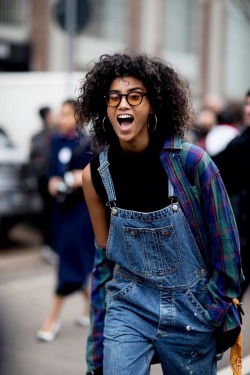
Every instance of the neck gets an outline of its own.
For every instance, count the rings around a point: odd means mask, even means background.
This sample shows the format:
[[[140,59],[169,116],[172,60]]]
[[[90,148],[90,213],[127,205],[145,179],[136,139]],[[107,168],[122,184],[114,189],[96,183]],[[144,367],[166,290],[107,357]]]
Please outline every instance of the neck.
[[[126,142],[120,141],[119,140],[120,146],[124,152],[129,153],[140,153],[142,152],[148,147],[149,143],[149,138],[148,138],[144,140],[146,141],[135,142],[137,141]]]

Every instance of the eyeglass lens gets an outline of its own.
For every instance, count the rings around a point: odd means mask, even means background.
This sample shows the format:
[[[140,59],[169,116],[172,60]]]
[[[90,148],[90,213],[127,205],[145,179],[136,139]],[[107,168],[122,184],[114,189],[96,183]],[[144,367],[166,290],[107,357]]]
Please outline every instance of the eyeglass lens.
[[[123,96],[125,96],[128,103],[133,106],[139,105],[142,101],[144,95],[146,95],[146,94],[139,92],[130,92],[132,93],[125,94],[111,93],[106,96],[107,104],[114,107],[119,105]]]

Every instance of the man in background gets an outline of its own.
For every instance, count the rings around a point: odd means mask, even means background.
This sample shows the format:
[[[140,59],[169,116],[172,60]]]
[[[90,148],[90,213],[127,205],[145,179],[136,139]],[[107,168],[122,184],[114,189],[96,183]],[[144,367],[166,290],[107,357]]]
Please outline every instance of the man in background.
[[[38,226],[42,233],[43,237],[43,243],[41,247],[41,255],[48,261],[54,265],[57,261],[57,256],[53,250],[53,247],[50,222],[51,224],[51,218],[52,198],[48,191],[48,174],[50,155],[50,148],[51,138],[56,129],[56,120],[53,112],[50,107],[43,107],[39,109],[39,115],[42,121],[42,129],[37,133],[32,136],[30,144],[30,172],[37,180],[38,188],[43,204],[43,208],[38,220]]]

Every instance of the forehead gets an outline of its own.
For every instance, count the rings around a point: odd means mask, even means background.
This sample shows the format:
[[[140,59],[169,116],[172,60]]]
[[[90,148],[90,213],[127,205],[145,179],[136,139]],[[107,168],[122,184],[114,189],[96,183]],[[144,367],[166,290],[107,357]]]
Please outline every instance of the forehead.
[[[143,85],[142,81],[132,76],[127,76],[125,77],[118,77],[116,78],[112,81],[109,89],[111,90],[124,91],[128,91],[132,89],[133,88],[140,88],[143,90],[145,90],[145,86]]]

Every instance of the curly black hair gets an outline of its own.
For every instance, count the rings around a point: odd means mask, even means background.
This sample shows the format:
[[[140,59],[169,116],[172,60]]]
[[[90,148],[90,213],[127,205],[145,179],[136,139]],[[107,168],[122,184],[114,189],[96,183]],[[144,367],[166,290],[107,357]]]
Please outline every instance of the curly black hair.
[[[156,131],[151,134],[151,138],[161,139],[165,139],[166,136],[177,135],[183,138],[187,130],[192,122],[193,114],[191,92],[188,84],[176,70],[169,64],[156,57],[150,57],[145,53],[140,54],[130,53],[114,53],[113,55],[105,54],[100,57],[99,61],[95,63],[93,67],[86,75],[81,84],[78,100],[77,116],[78,120],[78,129],[85,126],[90,125],[90,131],[96,144],[101,147],[117,141],[116,137],[113,132],[108,133],[103,130],[102,123],[107,111],[107,105],[104,97],[108,92],[111,84],[114,79],[118,77],[132,76],[138,79],[143,83],[147,90],[149,100],[158,121]]]

